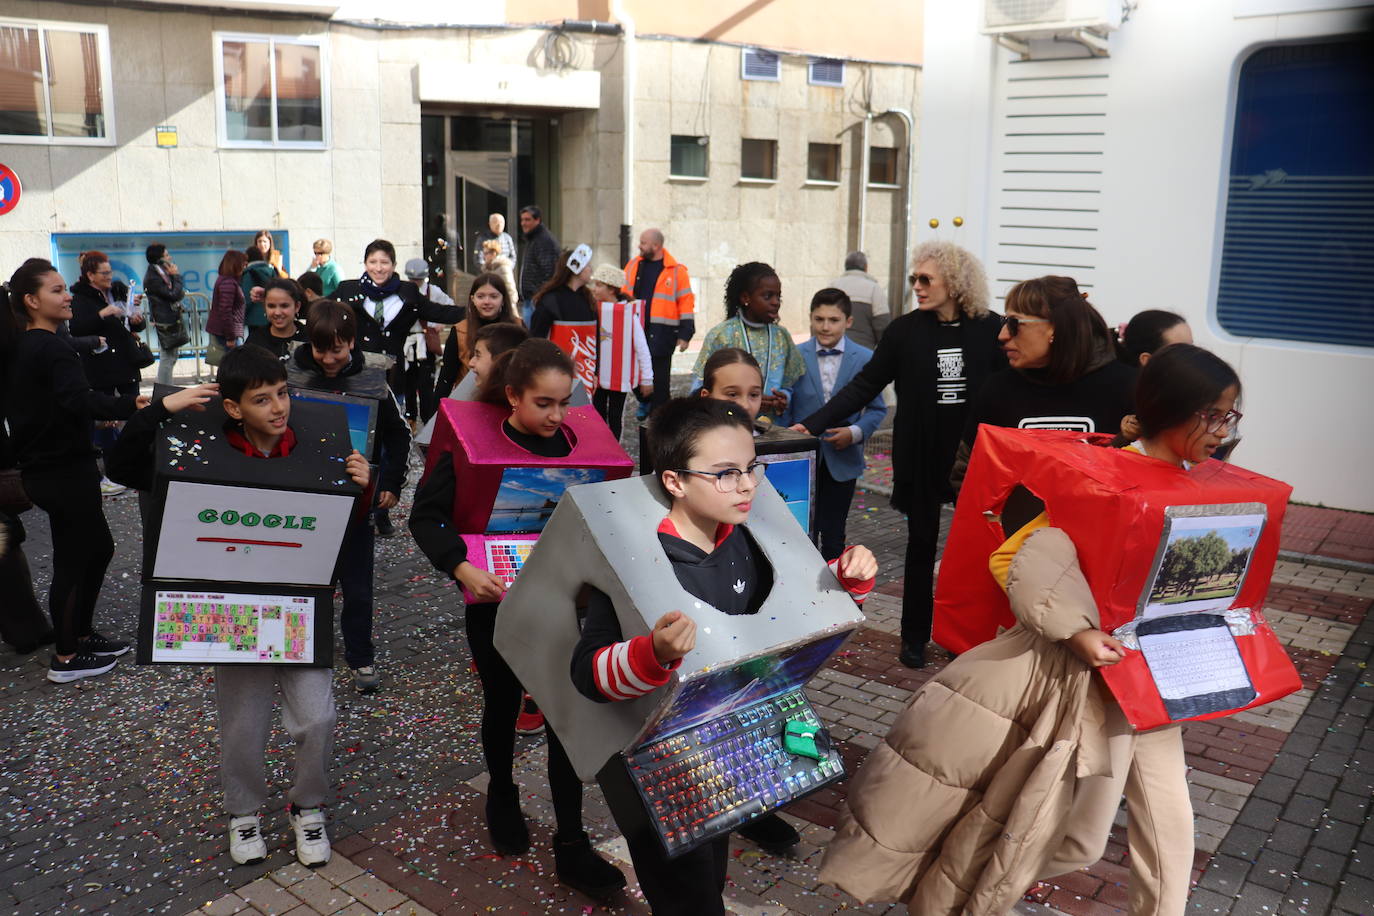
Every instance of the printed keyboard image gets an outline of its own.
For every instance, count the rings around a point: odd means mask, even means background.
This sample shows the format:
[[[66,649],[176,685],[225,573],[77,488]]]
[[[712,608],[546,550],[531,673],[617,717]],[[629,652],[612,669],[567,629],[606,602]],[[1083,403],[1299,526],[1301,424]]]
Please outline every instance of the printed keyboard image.
[[[488,568],[491,573],[502,579],[508,589],[511,586],[528,558],[537,542],[532,540],[489,540],[485,545]]]
[[[801,690],[794,690],[666,738],[658,738],[642,746],[626,757],[627,769],[669,855],[676,856],[844,777],[844,766],[837,751],[827,747],[822,760],[794,754],[783,747],[783,731],[788,721],[800,721],[819,728],[820,722]]]

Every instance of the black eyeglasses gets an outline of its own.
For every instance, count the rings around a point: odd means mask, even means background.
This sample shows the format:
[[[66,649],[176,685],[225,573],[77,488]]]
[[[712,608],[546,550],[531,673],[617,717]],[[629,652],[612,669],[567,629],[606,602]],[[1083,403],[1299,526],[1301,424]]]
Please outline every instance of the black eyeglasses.
[[[933,285],[934,279],[932,275],[922,273],[918,275],[914,273],[908,276],[908,281],[911,286],[921,285],[928,286]]]
[[[1033,323],[1049,322],[1049,319],[1037,318],[1029,318],[1011,315],[1003,316],[1002,323],[1007,330],[1010,337],[1017,337],[1022,325]]]
[[[1213,410],[1204,410],[1196,412],[1206,425],[1207,431],[1214,434],[1224,432],[1228,434],[1234,431],[1244,414],[1240,412],[1233,409],[1223,413]]]
[[[688,474],[714,478],[716,489],[722,493],[729,493],[736,492],[743,477],[747,473],[756,485],[765,473],[766,465],[760,462],[755,462],[744,469],[732,468],[719,471],[705,471],[681,468],[673,470],[677,473]]]

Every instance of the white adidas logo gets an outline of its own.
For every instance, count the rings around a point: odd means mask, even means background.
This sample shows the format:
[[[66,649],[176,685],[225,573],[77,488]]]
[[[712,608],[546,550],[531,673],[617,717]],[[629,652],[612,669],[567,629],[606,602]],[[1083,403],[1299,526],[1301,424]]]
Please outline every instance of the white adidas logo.
[[[736,594],[742,594],[746,587],[746,584],[744,580],[740,579],[734,583],[733,587]]]

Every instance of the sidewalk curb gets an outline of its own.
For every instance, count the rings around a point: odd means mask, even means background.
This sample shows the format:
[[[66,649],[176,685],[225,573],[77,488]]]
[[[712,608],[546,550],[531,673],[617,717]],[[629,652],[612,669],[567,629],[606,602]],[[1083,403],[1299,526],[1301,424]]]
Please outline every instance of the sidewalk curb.
[[[1322,555],[1305,553],[1281,549],[1277,554],[1280,560],[1366,574],[1374,576],[1374,563],[1366,563],[1360,561],[1329,557]]]

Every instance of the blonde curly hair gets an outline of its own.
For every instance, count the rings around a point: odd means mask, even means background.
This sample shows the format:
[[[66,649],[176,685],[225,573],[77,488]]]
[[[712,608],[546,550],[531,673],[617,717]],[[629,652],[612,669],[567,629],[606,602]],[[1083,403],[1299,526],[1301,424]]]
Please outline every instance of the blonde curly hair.
[[[950,294],[967,318],[978,318],[988,313],[990,296],[988,282],[983,266],[976,256],[962,247],[946,241],[925,241],[912,252],[911,262],[913,273],[919,264],[928,261],[935,262]]]

